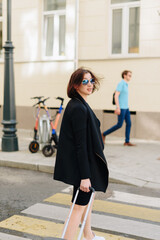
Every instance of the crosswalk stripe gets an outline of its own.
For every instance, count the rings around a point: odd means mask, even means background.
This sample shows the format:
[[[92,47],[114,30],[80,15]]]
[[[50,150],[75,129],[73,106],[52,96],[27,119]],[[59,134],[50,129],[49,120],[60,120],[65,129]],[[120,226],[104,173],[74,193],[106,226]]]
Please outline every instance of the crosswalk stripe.
[[[156,198],[121,192],[114,191],[114,195],[106,200],[94,200],[93,210],[95,211],[92,215],[92,227],[100,230],[100,232],[95,230],[95,234],[111,240],[127,240],[144,239],[160,240],[160,208],[160,199]],[[69,207],[71,204],[71,195],[69,194],[71,187],[63,190],[64,193],[58,193],[44,200],[44,203],[38,203],[22,211],[24,216],[15,215],[1,222],[0,223],[0,227],[3,228],[16,231],[30,234],[41,237],[56,238],[60,238],[64,224],[58,222],[64,222],[69,212]],[[22,240],[27,238],[19,237],[4,233],[0,233],[0,240]],[[133,236],[129,238],[118,235],[125,235]],[[111,232],[115,234],[105,233],[107,232]]]
[[[108,198],[107,200],[116,201],[130,204],[146,206],[147,207],[160,208],[160,198],[146,196],[130,193],[125,192],[113,191],[113,195]],[[73,191],[73,186],[69,186],[61,191],[61,192],[66,193],[70,193],[70,191]]]
[[[111,196],[108,200],[118,201],[128,203],[140,205],[151,207],[158,208],[160,208],[160,198],[157,198],[145,196],[133,194],[123,192],[115,191],[113,192],[113,196]]]
[[[92,227],[103,229],[116,232],[124,233],[145,238],[150,238],[155,240],[159,240],[160,226],[156,224],[142,222],[128,219],[122,219],[122,218],[103,215],[102,214],[92,213]],[[34,205],[23,211],[21,212],[27,214],[34,216],[37,216],[62,221],[64,221],[68,215],[69,211],[69,209],[68,208],[52,205],[41,203],[39,203]]]
[[[93,209],[94,210],[100,212],[108,213],[117,215],[135,218],[142,219],[155,222],[160,222],[160,210],[152,209],[141,207],[118,203],[107,201],[98,200],[94,200]],[[44,201],[48,202],[61,204],[66,205],[70,205],[71,203],[71,195],[67,194],[59,193],[54,195],[49,198],[45,199]]]
[[[48,221],[32,218],[30,217],[22,216],[15,215],[0,223],[0,227],[1,227],[9,229],[34,235],[44,237],[56,237],[60,239],[63,228],[63,224]],[[107,233],[103,233],[98,231],[94,231],[96,235],[105,237],[106,239],[115,240],[136,240],[133,238],[131,238],[120,236],[115,235]],[[15,239],[8,239],[11,240],[19,240],[18,237]],[[5,240],[5,239],[6,238],[2,239]],[[78,237],[78,232],[77,235]]]
[[[15,215],[1,222],[0,223],[0,227],[21,232],[25,232],[26,233],[40,236],[45,237],[49,237],[51,236],[56,237],[60,237],[59,234],[60,231],[62,231],[63,225],[61,224],[56,223],[48,221],[41,220],[23,216]]]
[[[0,233],[0,240],[26,240],[26,238],[19,237],[17,237],[17,236],[4,233]],[[28,240],[32,240],[28,238],[27,238]]]

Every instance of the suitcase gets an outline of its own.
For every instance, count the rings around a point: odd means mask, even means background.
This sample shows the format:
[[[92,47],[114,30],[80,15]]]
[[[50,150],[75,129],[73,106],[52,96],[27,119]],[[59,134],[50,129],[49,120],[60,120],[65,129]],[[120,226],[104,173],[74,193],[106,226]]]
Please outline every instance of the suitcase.
[[[89,203],[88,204],[88,205],[84,219],[82,224],[81,227],[78,237],[78,239],[76,240],[81,240],[81,239],[85,225],[89,211],[91,204],[93,200],[93,197],[95,192],[94,188],[90,187],[90,191],[92,191],[92,192]],[[70,216],[71,217],[74,206],[77,199],[80,188],[78,188],[78,189],[75,196],[70,212],[65,225],[62,235],[61,240],[63,240],[68,226],[70,220]]]

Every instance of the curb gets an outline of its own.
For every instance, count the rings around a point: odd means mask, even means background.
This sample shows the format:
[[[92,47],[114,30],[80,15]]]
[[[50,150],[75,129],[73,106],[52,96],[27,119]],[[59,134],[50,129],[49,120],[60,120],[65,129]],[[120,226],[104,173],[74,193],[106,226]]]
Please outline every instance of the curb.
[[[53,175],[54,167],[54,166],[42,164],[22,162],[11,161],[7,160],[8,161],[4,160],[0,160],[0,166],[3,167],[7,167],[16,168],[23,169],[27,170],[38,171],[46,173],[52,173]]]
[[[123,184],[135,186],[139,187],[152,188],[156,189],[160,189],[160,184],[151,182],[148,182],[141,179],[138,179],[121,174],[110,170],[109,182],[112,183]],[[21,169],[36,171],[53,174],[54,170],[54,166],[52,166],[49,164],[27,163],[29,162],[20,162],[5,160],[0,160],[0,166],[3,167],[9,167]]]

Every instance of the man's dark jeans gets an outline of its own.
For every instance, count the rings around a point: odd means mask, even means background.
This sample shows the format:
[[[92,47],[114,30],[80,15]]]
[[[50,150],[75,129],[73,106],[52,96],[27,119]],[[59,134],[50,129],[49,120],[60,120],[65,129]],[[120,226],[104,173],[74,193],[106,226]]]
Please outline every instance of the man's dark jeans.
[[[129,109],[121,109],[121,113],[122,114],[118,115],[118,120],[117,124],[112,127],[103,133],[104,137],[105,136],[113,132],[122,127],[124,121],[125,119],[126,125],[125,138],[125,142],[128,143],[130,139],[130,135],[131,123],[130,113]]]

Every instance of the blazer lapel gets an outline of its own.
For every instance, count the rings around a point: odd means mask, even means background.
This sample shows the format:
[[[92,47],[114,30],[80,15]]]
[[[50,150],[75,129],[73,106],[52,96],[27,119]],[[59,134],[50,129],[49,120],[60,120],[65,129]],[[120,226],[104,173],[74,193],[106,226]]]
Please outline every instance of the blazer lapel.
[[[99,123],[98,121],[99,121],[94,113],[90,107],[84,99],[77,93],[77,96],[75,98],[83,103],[86,107],[87,108],[90,122],[90,130],[92,138],[93,148],[96,155],[107,165],[105,157],[103,153],[104,146],[101,135]]]

